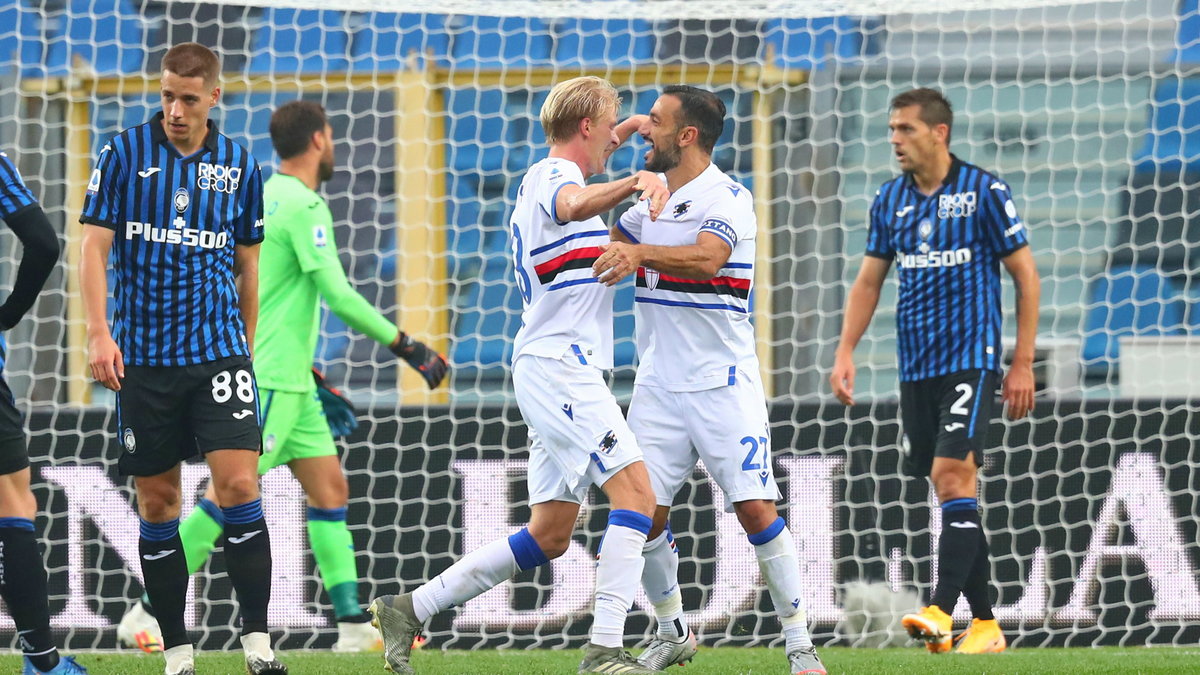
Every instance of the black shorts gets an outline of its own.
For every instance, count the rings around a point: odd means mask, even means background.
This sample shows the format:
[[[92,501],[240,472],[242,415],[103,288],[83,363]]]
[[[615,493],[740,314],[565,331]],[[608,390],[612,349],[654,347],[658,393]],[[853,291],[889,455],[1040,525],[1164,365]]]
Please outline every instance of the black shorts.
[[[261,451],[261,439],[259,397],[251,363],[247,357],[233,357],[196,365],[173,367],[127,366],[117,397],[117,435],[123,449],[118,465],[121,475],[152,476],[168,471],[185,459],[215,450],[238,449]]]
[[[17,472],[29,467],[29,460],[27,442],[22,416],[16,407],[14,397],[6,382],[0,377],[0,475],[5,475]]]
[[[901,383],[902,472],[913,477],[929,476],[935,456],[966,460],[968,454],[973,454],[977,467],[982,467],[984,446],[992,416],[999,379],[998,372],[984,370],[967,370],[933,378]]]

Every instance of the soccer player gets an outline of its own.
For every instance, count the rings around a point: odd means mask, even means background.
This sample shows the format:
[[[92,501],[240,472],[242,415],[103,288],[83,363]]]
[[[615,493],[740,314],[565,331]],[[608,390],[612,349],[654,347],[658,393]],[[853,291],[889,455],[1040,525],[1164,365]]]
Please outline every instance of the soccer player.
[[[332,602],[339,635],[333,651],[356,652],[381,648],[378,635],[358,600],[358,579],[352,537],[346,525],[348,487],[311,367],[319,332],[319,302],[322,297],[339,318],[384,345],[418,371],[432,389],[442,382],[448,366],[440,355],[395,326],[350,286],[338,258],[331,211],[316,189],[334,174],[334,134],[321,105],[310,101],[287,102],[272,114],[270,129],[272,143],[281,160],[279,171],[264,184],[265,229],[260,260],[260,314],[256,336],[255,369],[263,401],[264,449],[258,468],[260,475],[286,463],[308,496],[307,524],[310,544],[324,585]],[[199,505],[179,527],[190,573],[200,569],[224,527],[211,485]],[[136,635],[143,630],[159,633],[145,597],[123,619],[125,640],[136,645]]]
[[[258,165],[245,149],[218,131],[208,116],[220,97],[218,59],[211,50],[194,42],[173,46],[163,58],[160,85],[162,111],[146,123],[121,131],[102,148],[89,183],[83,211],[83,247],[79,273],[87,323],[90,368],[95,379],[116,393],[118,435],[123,448],[117,467],[134,478],[140,522],[139,550],[145,587],[162,629],[167,675],[194,674],[193,648],[184,625],[184,607],[189,575],[179,531],[181,460],[200,453],[209,466],[225,527],[224,547],[230,580],[239,599],[245,664],[250,675],[274,675],[288,672],[273,653],[266,623],[271,583],[271,551],[256,472],[261,445],[258,395],[250,359],[258,308],[258,245],[262,240],[262,184]],[[106,321],[107,282],[105,268],[111,250],[113,255],[116,307],[111,334]]]
[[[52,674],[63,675],[87,672],[71,657],[60,657],[51,637],[46,574],[35,533],[36,499],[31,490],[31,472],[23,422],[8,385],[0,375],[0,548],[3,564],[0,568],[0,593],[15,623],[23,655],[24,675]],[[0,330],[7,330],[15,326],[31,307],[53,269],[59,254],[58,239],[39,204],[6,154],[0,151],[0,217],[21,241],[23,252],[12,291],[0,307]],[[0,373],[8,351],[6,341],[0,335]]]
[[[612,506],[597,565],[592,635],[578,673],[649,674],[622,647],[625,618],[634,598],[643,563],[641,551],[652,521],[653,495],[642,454],[602,373],[612,367],[613,291],[594,281],[589,270],[608,231],[599,216],[639,190],[656,216],[668,194],[660,179],[645,171],[615,182],[585,184],[587,177],[603,172],[607,158],[642,122],[637,116],[617,125],[620,100],[611,84],[598,77],[579,77],[556,84],[541,109],[541,120],[550,148],[549,157],[532,166],[521,183],[510,224],[517,286],[524,300],[523,322],[516,339],[512,368],[516,399],[529,428],[530,456],[528,479],[531,519],[526,529],[473,551],[411,594],[379,597],[370,607],[382,632],[387,663],[394,672],[411,673],[409,649],[423,622],[438,612],[462,604],[522,571],[545,564],[567,551],[582,500],[591,484],[602,488]]]
[[[991,610],[989,549],[978,509],[976,480],[1001,372],[1002,326],[1000,262],[1012,277],[1017,291],[1017,339],[1011,367],[1002,384],[1010,420],[1023,418],[1033,407],[1034,378],[1032,372],[1039,300],[1039,280],[1024,226],[1018,216],[1009,186],[1001,179],[950,154],[949,145],[953,120],[950,103],[938,91],[922,88],[900,94],[891,102],[890,141],[903,174],[882,185],[870,210],[870,227],[865,258],[846,302],[843,327],[831,379],[834,394],[844,405],[853,405],[855,370],[852,354],[872,317],[893,258],[899,265],[897,321],[901,397],[902,469],[909,476],[931,478],[942,513],[937,582],[930,606],[902,618],[902,624],[934,653],[951,650],[952,613],[961,593],[967,598],[974,618],[967,632],[957,640],[959,653],[998,652],[1007,644]]]
[[[658,617],[657,635],[638,660],[655,671],[689,660],[696,654],[696,639],[685,623],[678,582],[678,558],[666,520],[675,496],[701,460],[724,491],[754,550],[786,638],[786,653],[792,673],[826,673],[809,636],[796,546],[774,502],[780,498],[771,463],[769,421],[748,308],[754,270],[757,225],[752,194],[711,163],[713,148],[722,131],[726,108],[714,93],[690,86],[666,86],[639,132],[652,146],[646,156],[646,170],[664,173],[671,196],[657,225],[642,202],[625,212],[611,232],[613,240],[593,264],[594,274],[608,287],[636,272],[635,299],[639,363],[628,421],[643,448],[658,503],[645,554],[642,582]]]

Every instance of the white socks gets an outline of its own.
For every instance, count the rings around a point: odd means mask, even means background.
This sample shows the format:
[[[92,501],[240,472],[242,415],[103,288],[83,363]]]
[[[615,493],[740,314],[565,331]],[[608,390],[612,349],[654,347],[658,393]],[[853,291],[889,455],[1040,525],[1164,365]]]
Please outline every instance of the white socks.
[[[759,566],[777,614],[780,618],[786,642],[786,650],[788,654],[813,646],[807,627],[807,617],[802,598],[802,583],[794,541],[782,518],[778,519],[762,532],[747,537],[754,546]]]
[[[632,604],[644,565],[643,550],[651,523],[650,517],[630,510],[618,509],[610,512],[608,522],[597,564],[594,615],[591,642],[602,647],[617,648],[623,646],[624,628],[627,615]]]
[[[417,619],[422,623],[435,614],[451,607],[458,606],[509,579],[519,571],[545,564],[549,561],[526,528],[505,539],[496,540],[467,554],[445,571],[416,590],[412,598]]]
[[[653,607],[658,621],[657,633],[659,637],[675,641],[686,638],[688,631],[683,611],[682,598],[678,583],[678,556],[673,537],[668,526],[659,537],[648,541],[643,549],[645,565],[642,575],[642,584]]]

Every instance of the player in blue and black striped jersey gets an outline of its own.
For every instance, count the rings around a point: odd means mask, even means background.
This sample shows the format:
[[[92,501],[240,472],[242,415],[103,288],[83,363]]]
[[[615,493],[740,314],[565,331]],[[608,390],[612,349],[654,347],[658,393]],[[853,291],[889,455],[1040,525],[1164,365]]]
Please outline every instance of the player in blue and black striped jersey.
[[[224,547],[231,582],[239,600],[247,670],[254,675],[287,672],[275,658],[266,625],[272,573],[269,540],[258,488],[257,464],[261,446],[258,397],[250,357],[258,306],[257,276],[258,246],[263,238],[262,182],[259,167],[246,149],[218,131],[208,115],[219,99],[219,62],[211,50],[194,42],[172,47],[162,59],[161,112],[145,123],[120,132],[103,147],[88,185],[83,212],[83,250],[79,270],[88,330],[90,367],[96,380],[117,393],[117,432],[123,448],[118,465],[123,474],[134,476],[141,527],[139,548],[146,589],[161,628],[167,675],[195,672],[192,648],[184,623],[184,606],[189,575],[179,534],[181,460],[201,453],[209,465],[224,524]],[[114,267],[116,306],[111,334],[106,321],[107,283],[104,270],[111,251]]]
[[[46,572],[38,545],[35,524],[37,502],[31,490],[31,472],[23,422],[7,383],[0,376],[0,594],[16,626],[23,655],[23,675],[87,673],[70,657],[60,657],[51,635]],[[0,307],[0,331],[14,327],[32,305],[54,267],[59,254],[58,239],[39,204],[6,154],[0,151],[0,217],[21,241],[24,250],[12,290]],[[7,358],[7,342],[0,335],[0,373]]]
[[[1039,281],[1024,225],[1018,216],[1009,186],[1001,179],[952,155],[948,149],[953,116],[949,102],[936,90],[918,89],[897,96],[891,103],[890,140],[903,174],[880,187],[870,211],[870,228],[866,256],[846,303],[843,329],[831,380],[835,395],[846,405],[852,405],[855,370],[851,354],[870,322],[892,260],[898,263],[897,329],[900,370],[903,471],[910,475],[931,477],[941,508],[942,528],[938,544],[938,581],[929,606],[902,619],[905,627],[934,653],[951,649],[951,615],[961,592],[967,599],[975,619],[956,647],[961,654],[1000,651],[1007,645],[991,611],[988,545],[978,511],[976,478],[1002,368],[1000,264],[1012,275],[1017,291],[1017,340],[1011,367],[1002,385],[1010,419],[1023,418],[1033,406],[1034,379],[1032,371],[1039,299]]]

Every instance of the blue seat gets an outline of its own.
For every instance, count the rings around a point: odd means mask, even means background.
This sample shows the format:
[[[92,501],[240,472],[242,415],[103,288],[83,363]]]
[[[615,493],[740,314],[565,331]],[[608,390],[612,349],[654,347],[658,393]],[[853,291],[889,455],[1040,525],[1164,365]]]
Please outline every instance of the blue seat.
[[[623,67],[654,61],[656,42],[652,26],[648,21],[640,20],[604,19],[564,19],[555,24],[555,36],[554,61],[557,66]]]
[[[535,18],[513,17],[457,16],[446,23],[451,42],[451,53],[454,64],[460,69],[497,69],[546,65],[550,62],[552,40],[549,25],[543,20]]]
[[[0,7],[0,26],[7,27],[0,31],[0,74],[7,74],[15,70],[27,77],[37,77],[45,75],[43,61],[43,39],[40,19],[37,13],[20,2],[10,2]]]
[[[450,89],[446,95],[446,106],[449,118],[446,132],[451,141],[446,148],[448,166],[455,171],[467,173],[489,173],[498,172],[503,168],[506,149],[503,141],[507,124],[505,109],[506,100],[509,95],[499,88],[483,89]]]
[[[380,71],[393,71],[408,68],[409,58],[416,58],[415,64],[420,68],[430,56],[439,64],[446,65],[449,54],[449,39],[445,29],[445,16],[436,14],[369,12],[353,33],[351,49],[351,67],[355,70]]]
[[[78,57],[100,76],[142,72],[145,60],[144,41],[145,26],[141,16],[126,2],[122,1],[98,10],[93,0],[71,0],[66,13],[57,17],[45,17],[43,29],[47,45],[44,62],[45,74],[49,76],[65,76],[71,72],[75,58]]]
[[[454,317],[452,331],[455,337],[451,350],[451,359],[456,368],[462,367],[483,369],[500,368],[510,359],[512,342],[519,328],[522,302],[512,277],[511,262],[507,256],[491,255],[459,303],[459,308]]]
[[[1179,170],[1200,165],[1200,78],[1165,77],[1157,82],[1153,93],[1150,111],[1149,128],[1145,143],[1134,156],[1135,170],[1141,172],[1154,172],[1158,167]]]
[[[840,48],[848,52],[857,53],[857,47],[849,41],[839,41],[839,28],[846,28],[847,24],[839,24],[837,19],[832,17],[792,18],[768,20],[764,23],[762,45],[763,50],[773,49],[775,65],[787,68],[799,68],[809,70],[820,68],[829,54],[836,54]]]
[[[264,11],[262,21],[256,32],[252,57],[248,66],[250,72],[282,74],[295,73],[320,73],[344,71],[349,67],[348,23],[345,13],[329,10],[304,10],[285,8],[270,8]]]
[[[1092,285],[1084,335],[1083,358],[1087,366],[1105,366],[1114,364],[1119,354],[1119,338],[1127,336],[1175,335],[1184,333],[1185,303],[1173,285],[1153,267],[1136,266],[1110,269],[1106,275],[1095,280]]]
[[[1179,5],[1179,26],[1177,34],[1176,46],[1168,60],[1179,65],[1190,64],[1200,64],[1200,0],[1182,0]]]

